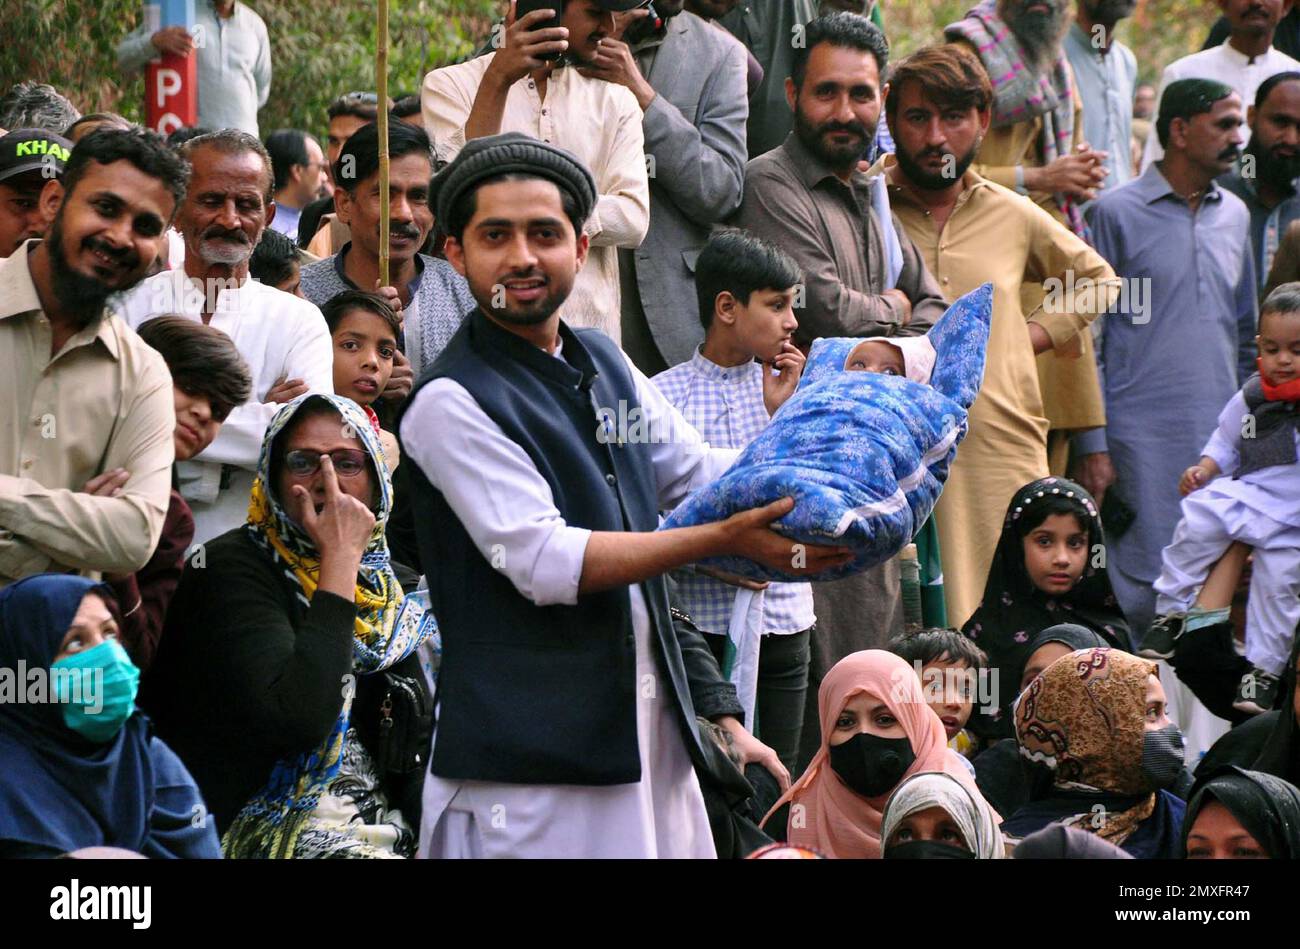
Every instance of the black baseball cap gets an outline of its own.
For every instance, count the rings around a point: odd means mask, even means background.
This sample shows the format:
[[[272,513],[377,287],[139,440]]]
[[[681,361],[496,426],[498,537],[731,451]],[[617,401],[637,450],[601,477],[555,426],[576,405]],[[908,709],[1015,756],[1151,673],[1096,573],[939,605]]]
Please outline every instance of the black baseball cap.
[[[26,128],[12,131],[0,138],[0,181],[22,174],[52,167],[56,177],[61,176],[74,146],[72,142],[60,135],[42,129]]]

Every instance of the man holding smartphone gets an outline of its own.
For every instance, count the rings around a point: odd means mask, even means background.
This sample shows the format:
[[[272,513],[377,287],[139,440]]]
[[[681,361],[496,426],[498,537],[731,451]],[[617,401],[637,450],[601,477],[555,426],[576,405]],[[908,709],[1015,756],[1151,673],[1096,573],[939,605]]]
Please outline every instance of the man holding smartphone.
[[[564,308],[564,318],[572,325],[599,328],[621,343],[618,249],[639,247],[649,228],[649,186],[644,154],[642,111],[633,93],[623,86],[581,74],[574,64],[595,64],[601,41],[618,33],[616,14],[643,7],[643,0],[554,0],[550,9],[541,9],[534,0],[512,0],[505,22],[493,33],[492,52],[464,63],[433,70],[425,77],[422,94],[422,116],[440,161],[452,161],[470,139],[516,131],[572,152],[594,173],[599,199],[584,229],[592,249]]]

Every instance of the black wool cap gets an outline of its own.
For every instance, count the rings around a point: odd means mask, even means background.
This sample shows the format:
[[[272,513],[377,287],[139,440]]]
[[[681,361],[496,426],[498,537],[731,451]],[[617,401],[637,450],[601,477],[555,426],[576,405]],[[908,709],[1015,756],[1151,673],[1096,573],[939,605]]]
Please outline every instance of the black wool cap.
[[[597,194],[594,178],[582,161],[568,151],[516,132],[502,134],[470,140],[453,161],[433,178],[431,199],[438,221],[447,221],[456,202],[482,180],[510,173],[524,173],[550,180],[573,196],[583,221],[587,219],[595,205]]]

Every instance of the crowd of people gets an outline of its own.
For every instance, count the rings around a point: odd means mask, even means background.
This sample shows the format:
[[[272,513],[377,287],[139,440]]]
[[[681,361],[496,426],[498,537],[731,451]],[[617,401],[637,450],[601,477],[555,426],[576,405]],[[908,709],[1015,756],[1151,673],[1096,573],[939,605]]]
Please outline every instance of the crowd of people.
[[[1300,855],[1300,192],[1300,15],[1289,0],[1222,0],[1204,50],[1168,64],[1140,63],[1114,34],[1134,0],[985,0],[893,62],[887,5],[870,0],[566,0],[518,16],[513,0],[475,56],[430,70],[416,94],[341,93],[320,120],[328,136],[285,127],[260,137],[256,115],[273,90],[267,27],[242,0],[199,0],[195,30],[139,28],[117,50],[125,71],[165,54],[197,57],[198,124],[162,136],[106,111],[87,114],[37,76],[0,97],[0,748],[0,856],[53,857],[87,850],[150,857],[1292,858]],[[867,372],[847,391],[925,404],[953,348],[934,331],[984,287],[988,336],[962,342],[984,366],[977,397],[945,430],[959,442],[932,516],[910,524],[913,544],[863,568],[846,523],[907,508],[904,495],[935,468],[889,472],[898,489],[811,544],[782,531],[806,486],[709,523],[663,524],[677,506],[775,442],[784,458],[828,457],[854,477],[877,456],[834,452],[799,407],[813,374]]]

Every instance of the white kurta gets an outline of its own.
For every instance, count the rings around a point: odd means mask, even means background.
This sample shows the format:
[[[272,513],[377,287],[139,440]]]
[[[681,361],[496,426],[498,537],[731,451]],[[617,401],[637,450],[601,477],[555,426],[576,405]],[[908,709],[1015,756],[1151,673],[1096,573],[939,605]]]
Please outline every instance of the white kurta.
[[[1251,131],[1246,122],[1247,108],[1254,105],[1257,89],[1265,79],[1280,72],[1300,70],[1300,62],[1272,47],[1263,55],[1251,58],[1233,48],[1228,41],[1218,46],[1196,52],[1175,61],[1164,68],[1157,97],[1158,104],[1167,86],[1176,80],[1196,78],[1219,81],[1233,88],[1240,95],[1242,122],[1240,129],[1243,146],[1251,138]],[[1143,173],[1154,162],[1163,158],[1164,150],[1153,128],[1146,142],[1141,164]]]
[[[497,857],[580,858],[715,857],[715,852],[703,800],[673,704],[654,660],[649,617],[639,585],[629,587],[637,663],[637,733],[642,775],[638,783],[614,786],[520,785],[426,777],[419,855],[425,857]],[[501,568],[521,594],[539,605],[576,602],[589,531],[567,525],[555,505],[551,490],[521,447],[509,439],[462,386],[446,378],[432,381],[418,392],[402,422],[403,445],[433,486],[441,491],[483,556],[509,551]],[[714,479],[733,462],[738,452],[711,448],[628,360],[650,429],[667,424],[674,438],[651,444],[651,456],[662,508],[671,508],[693,489]],[[522,721],[530,710],[518,709]]]
[[[1187,610],[1210,571],[1234,540],[1253,548],[1252,576],[1247,602],[1246,655],[1253,665],[1279,676],[1285,668],[1300,615],[1300,464],[1273,465],[1237,478],[1243,422],[1250,412],[1240,391],[1227,404],[1202,454],[1212,458],[1224,474],[1184,498],[1181,505],[1182,516],[1170,544],[1162,552],[1162,573],[1153,585],[1158,595],[1157,611]],[[1300,454],[1300,432],[1294,437]]]
[[[195,543],[204,542],[246,522],[249,499],[266,427],[282,405],[263,400],[280,379],[302,378],[311,393],[333,393],[333,348],[327,325],[316,305],[251,279],[237,287],[214,286],[215,306],[209,325],[226,332],[249,367],[253,383],[252,400],[232,411],[212,444],[194,460],[177,465],[182,491],[195,516]],[[201,322],[206,289],[179,269],[156,274],[116,301],[114,307],[134,330],[154,316],[177,314]],[[228,488],[220,488],[223,466],[230,466]]]

